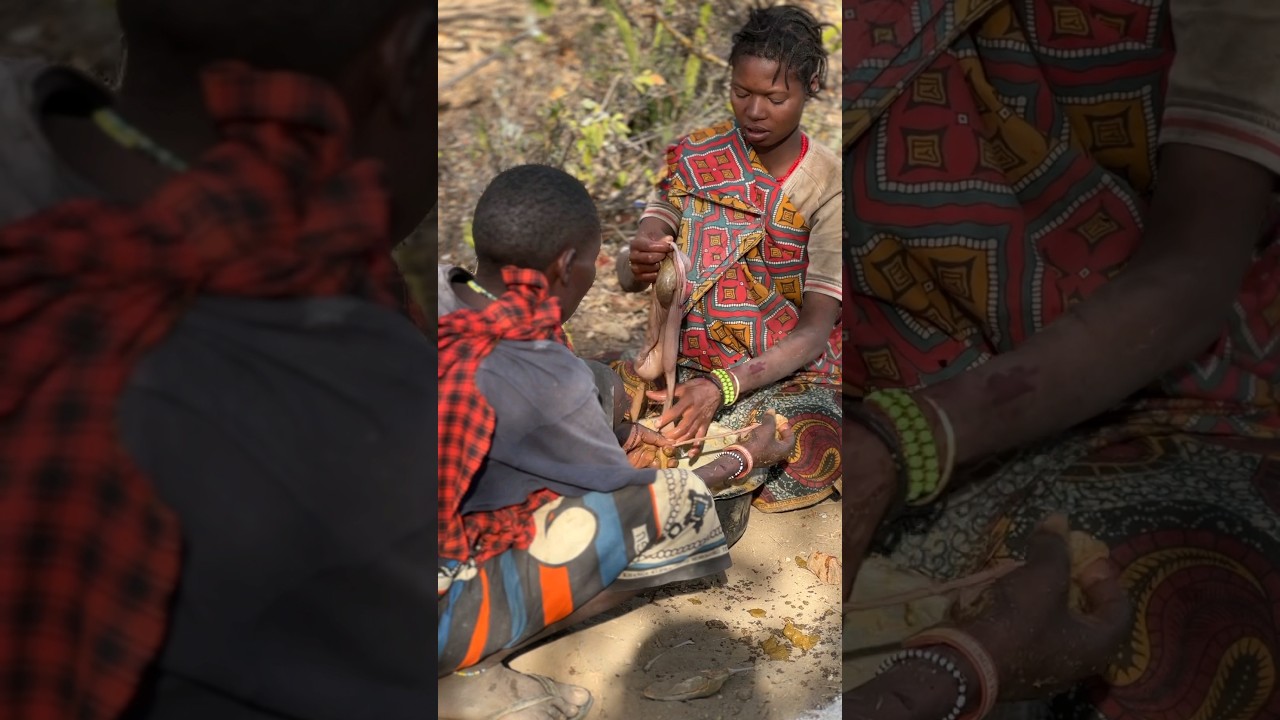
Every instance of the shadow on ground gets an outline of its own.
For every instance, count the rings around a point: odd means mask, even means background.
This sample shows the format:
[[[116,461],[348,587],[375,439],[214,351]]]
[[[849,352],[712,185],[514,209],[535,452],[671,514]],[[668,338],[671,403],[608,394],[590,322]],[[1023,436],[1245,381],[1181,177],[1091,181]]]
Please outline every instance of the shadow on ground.
[[[838,585],[825,585],[794,560],[816,550],[839,555],[840,501],[826,501],[814,507],[780,514],[753,512],[745,535],[732,549],[734,565],[720,576],[663,587],[518,657],[511,665],[517,670],[544,674],[588,688],[596,698],[591,717],[595,720],[643,718],[647,720],[794,720],[808,711],[828,704],[840,690],[840,622]],[[732,675],[714,697],[666,703],[645,698],[643,690],[655,681],[686,678],[715,668],[752,668]],[[788,622],[800,634],[817,642],[805,651],[782,635]],[[775,654],[770,658],[763,646],[769,640]]]

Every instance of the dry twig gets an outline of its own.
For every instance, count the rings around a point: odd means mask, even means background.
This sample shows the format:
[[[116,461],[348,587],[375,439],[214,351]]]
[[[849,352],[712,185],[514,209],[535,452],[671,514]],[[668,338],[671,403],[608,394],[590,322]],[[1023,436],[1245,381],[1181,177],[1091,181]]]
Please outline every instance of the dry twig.
[[[973,574],[947,582],[932,584],[928,586],[872,600],[856,602],[848,602],[843,605],[843,612],[856,612],[909,603],[926,598],[944,595],[955,591],[978,587],[992,583],[1024,565],[1022,562],[1011,561],[998,564]]]

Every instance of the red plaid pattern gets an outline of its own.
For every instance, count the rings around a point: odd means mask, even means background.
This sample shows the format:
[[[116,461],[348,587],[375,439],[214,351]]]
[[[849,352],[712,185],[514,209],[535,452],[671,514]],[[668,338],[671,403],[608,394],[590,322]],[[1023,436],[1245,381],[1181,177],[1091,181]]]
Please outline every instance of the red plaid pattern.
[[[179,572],[180,527],[118,443],[115,426],[117,400],[138,358],[167,336],[195,294],[267,298],[356,295],[393,306],[397,276],[389,256],[388,204],[376,162],[352,162],[346,150],[347,118],[341,99],[321,82],[294,75],[257,73],[237,64],[212,67],[203,79],[207,105],[224,138],[193,170],[175,177],[142,206],[129,208],[76,199],[0,230],[0,397],[0,719],[110,720],[119,717],[162,644],[167,611]]]
[[[474,383],[480,363],[501,340],[524,341],[550,339],[567,345],[561,325],[559,300],[548,296],[546,279],[539,271],[507,267],[502,274],[509,290],[483,310],[462,310],[447,314],[439,319],[439,350],[438,541],[440,558],[463,562],[474,559],[478,564],[513,547],[526,550],[533,538],[532,511],[559,496],[547,489],[533,493],[523,504],[489,512],[459,515],[460,504],[488,452],[495,424],[494,412]]]

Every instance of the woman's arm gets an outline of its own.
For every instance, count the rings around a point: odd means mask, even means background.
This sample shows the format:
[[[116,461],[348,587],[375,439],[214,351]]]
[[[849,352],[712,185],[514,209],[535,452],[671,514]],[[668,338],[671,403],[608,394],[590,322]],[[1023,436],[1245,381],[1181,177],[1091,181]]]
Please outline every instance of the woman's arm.
[[[1002,451],[1059,432],[1105,411],[1165,373],[1202,353],[1220,333],[1254,252],[1275,179],[1264,167],[1225,153],[1196,146],[1172,144],[1164,147],[1149,225],[1140,249],[1120,275],[1018,348],[922,393],[940,406],[953,421],[958,463]]]
[[[1225,153],[1189,145],[1166,145],[1148,228],[1138,252],[1120,275],[1017,349],[919,393],[938,405],[951,421],[957,463],[963,463],[1046,437],[1100,414],[1170,370],[1202,353],[1220,331],[1251,259],[1275,177],[1261,166]],[[889,451],[866,429],[846,421],[842,441],[847,470],[844,530],[844,581],[847,594],[880,523],[891,509],[896,479]],[[939,418],[925,402],[921,405],[937,439],[944,437]]]
[[[958,693],[957,683],[952,675],[927,660],[899,663],[865,684],[852,690],[844,695],[844,704],[853,720],[932,720],[945,717],[954,707]],[[966,678],[966,689],[977,687],[977,679],[971,668],[960,654],[947,648],[933,648],[938,654],[953,662]]]
[[[1169,9],[1178,50],[1169,74],[1163,118],[1157,185],[1140,250],[1114,280],[1017,350],[928,393],[956,420],[958,458],[964,461],[1043,437],[1101,413],[1165,373],[1203,353],[1222,330],[1254,254],[1266,208],[1280,167],[1280,75],[1270,60],[1280,28],[1280,3],[1259,1],[1223,3],[1212,0],[1179,0]]]
[[[722,453],[714,461],[694,470],[713,492],[717,492],[739,476],[743,468],[739,461],[750,462],[753,467],[769,467],[788,457],[795,445],[794,432],[788,423],[779,424],[774,411],[767,411],[760,419],[760,426],[739,439],[737,444],[751,456],[749,461],[736,450]]]
[[[951,663],[965,680],[965,715],[979,705],[982,688],[993,691],[993,700],[1015,700],[1050,696],[1104,670],[1128,637],[1132,622],[1132,607],[1121,584],[1118,568],[1109,560],[1097,560],[1083,568],[1076,577],[1087,608],[1082,614],[1068,605],[1073,579],[1068,541],[1070,528],[1064,515],[1047,517],[1029,538],[1025,564],[986,589],[983,613],[959,627],[990,660],[995,688],[982,682],[982,675],[957,644],[930,644],[924,648]],[[933,720],[947,715],[957,702],[958,684],[953,676],[932,661],[911,659],[897,665],[844,695],[845,704],[859,720]]]
[[[828,295],[808,291],[804,296],[804,303],[795,329],[773,347],[759,356],[733,368],[732,372],[739,382],[739,393],[744,394],[768,386],[793,374],[820,356],[824,351],[841,313],[840,301]]]
[[[803,299],[796,328],[783,340],[759,356],[734,368],[742,394],[768,386],[791,375],[820,356],[824,351],[833,329],[840,319],[842,287],[843,192],[838,158],[831,152],[811,147],[805,175],[787,187],[791,198],[798,207],[802,207],[810,225],[807,249],[809,263],[806,274]]]

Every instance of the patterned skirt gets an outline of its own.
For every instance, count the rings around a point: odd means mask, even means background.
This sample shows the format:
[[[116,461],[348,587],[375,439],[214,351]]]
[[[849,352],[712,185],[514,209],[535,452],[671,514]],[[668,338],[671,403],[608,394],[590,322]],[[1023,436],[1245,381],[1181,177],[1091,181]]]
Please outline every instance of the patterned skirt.
[[[447,568],[451,579],[442,583],[438,603],[438,672],[441,676],[473,665],[504,648],[518,647],[604,591],[633,591],[699,578],[723,571],[731,565],[728,548],[709,489],[692,471],[658,469],[652,485],[628,486],[612,493],[589,493],[580,497],[561,497],[535,511],[536,533],[528,550],[511,549],[481,564]]]
[[[1104,677],[1048,702],[1027,717],[1050,717],[1062,720],[1262,720],[1280,715],[1280,441],[1169,434],[1102,442],[1098,436],[1081,435],[966,472],[965,484],[924,515],[901,518],[888,528],[880,549],[899,563],[938,578],[956,577],[976,570],[992,557],[1021,556],[1028,536],[1040,519],[1054,511],[1068,512],[1073,528],[1085,530],[1108,544],[1134,604],[1136,621],[1129,644]]]
[[[734,429],[750,424],[757,413],[770,408],[789,419],[796,436],[796,447],[791,456],[771,469],[753,501],[753,506],[764,512],[778,512],[809,507],[840,491],[841,481],[840,432],[842,413],[838,388],[830,384],[811,381],[805,375],[798,375],[741,397],[733,406],[723,409],[713,419],[727,428]],[[626,390],[628,407],[638,393],[655,386],[636,375],[630,360],[619,360],[610,364],[622,378]],[[681,383],[703,374],[681,367],[677,374],[677,382]],[[648,415],[660,414],[651,409]]]

